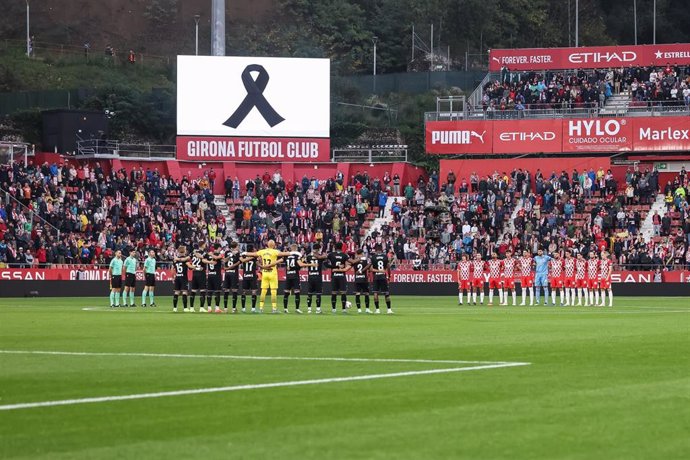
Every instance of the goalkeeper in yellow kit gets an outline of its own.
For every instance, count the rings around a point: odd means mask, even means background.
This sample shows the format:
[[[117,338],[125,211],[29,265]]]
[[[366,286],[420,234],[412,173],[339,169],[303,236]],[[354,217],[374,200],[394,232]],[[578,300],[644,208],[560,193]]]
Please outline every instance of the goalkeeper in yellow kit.
[[[252,253],[245,253],[244,255],[250,257],[257,257],[259,260],[259,265],[262,273],[259,309],[262,313],[268,291],[270,288],[271,294],[272,313],[277,313],[278,277],[277,265],[282,262],[281,258],[291,254],[288,252],[281,252],[275,248],[276,245],[274,240],[268,240],[266,248]]]

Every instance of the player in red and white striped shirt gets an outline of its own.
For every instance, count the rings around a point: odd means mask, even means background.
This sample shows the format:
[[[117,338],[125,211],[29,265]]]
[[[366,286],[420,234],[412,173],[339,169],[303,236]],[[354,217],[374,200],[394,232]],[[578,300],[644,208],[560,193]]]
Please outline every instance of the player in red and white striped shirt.
[[[588,306],[588,287],[586,276],[587,261],[583,257],[582,253],[578,253],[576,260],[576,273],[575,277],[577,288],[577,297],[578,299],[577,306],[582,306],[580,305]],[[584,293],[584,303],[582,302],[583,298]],[[573,303],[574,305],[574,298]]]
[[[564,284],[563,271],[563,261],[557,251],[552,254],[552,259],[549,263],[550,267],[549,273],[551,288],[552,303],[556,306],[556,289],[559,292],[560,306],[564,306],[564,295],[563,288]]]
[[[476,253],[472,262],[473,270],[473,275],[472,282],[474,290],[473,297],[473,301],[474,305],[477,305],[477,295],[478,293],[480,298],[480,302],[483,306],[484,298],[484,276],[485,264],[480,253]]]
[[[468,255],[463,253],[457,267],[458,285],[459,293],[458,295],[459,305],[463,305],[463,295],[466,290],[468,303],[469,305],[471,301],[472,285],[470,278],[470,274],[472,266],[472,262],[468,260]]]
[[[488,305],[493,305],[494,290],[498,288],[499,296],[499,303],[501,303],[503,298],[502,277],[501,278],[502,268],[502,261],[498,259],[498,254],[494,251],[491,255],[492,258],[487,262],[489,273],[489,300]]]
[[[605,301],[606,293],[608,290],[609,301],[608,306],[612,308],[613,296],[611,284],[612,262],[609,253],[606,251],[601,251],[601,258],[599,266],[600,277],[599,278],[599,283],[601,298],[599,306],[605,306]]]
[[[533,271],[532,270],[534,262],[530,252],[525,250],[522,257],[518,259],[519,261],[518,265],[519,267],[521,277],[522,299],[521,306],[525,306],[526,294],[527,290],[529,289],[530,301],[530,306],[534,305]]]
[[[564,264],[564,270],[565,306],[574,305],[576,296],[575,293],[576,284],[575,280],[576,260],[572,257],[572,253],[566,250]]]
[[[591,306],[596,306],[599,302],[599,293],[598,289],[599,283],[599,260],[595,251],[590,250],[588,259],[587,260],[587,279],[589,291],[588,301]]]
[[[516,299],[515,282],[515,276],[518,260],[512,257],[512,251],[506,251],[506,257],[503,261],[503,280],[504,296],[501,305],[506,306],[508,298],[508,291],[512,293],[513,306],[517,305]]]

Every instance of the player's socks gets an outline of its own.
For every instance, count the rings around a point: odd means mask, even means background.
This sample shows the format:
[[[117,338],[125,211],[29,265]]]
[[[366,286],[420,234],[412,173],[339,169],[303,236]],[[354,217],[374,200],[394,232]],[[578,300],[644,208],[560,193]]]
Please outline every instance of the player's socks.
[[[512,292],[512,298],[513,302],[512,305],[515,306],[517,305],[517,294],[514,289]]]
[[[613,294],[612,289],[609,289],[608,292],[609,297],[609,301],[608,306],[611,307],[612,307],[613,299]]]
[[[535,291],[536,291],[536,304],[539,305],[541,296],[541,287],[538,286]]]
[[[375,309],[378,311],[379,309],[379,300],[377,299],[374,300]]]
[[[243,294],[241,296],[241,304],[243,311],[246,307],[246,296],[247,295]]]
[[[507,292],[505,292],[505,298],[504,296],[504,292],[502,288],[499,288],[499,303],[505,305],[507,304]]]
[[[341,297],[341,302],[342,310],[346,310],[347,298],[346,294],[342,294]]]
[[[600,293],[600,301],[599,305],[601,306],[605,306],[605,302],[606,292],[605,290],[601,290]]]
[[[526,288],[522,288],[521,299],[522,297],[521,305],[525,305],[526,299]]]
[[[332,310],[335,310],[336,308],[337,298],[337,294],[332,294],[331,297],[331,302]]]
[[[489,292],[489,305],[492,305],[493,303],[494,289],[490,289]]]
[[[228,306],[229,292],[224,292],[223,298],[223,302],[224,308],[225,309],[227,310]]]
[[[545,286],[544,289],[545,296],[544,297],[544,304],[547,305],[549,304],[549,290],[548,286]],[[553,303],[555,304],[555,299]]]
[[[206,303],[208,306],[210,308],[212,304],[212,292],[207,292],[205,297],[206,299]],[[202,311],[203,309],[203,304],[202,306]]]
[[[183,304],[183,308],[186,310],[188,307],[188,296],[185,294],[183,294],[182,297]]]
[[[369,295],[365,295],[365,306],[366,310],[369,310],[370,306],[370,299]]]
[[[190,307],[193,311],[195,302],[196,296],[196,292],[192,291],[191,295],[190,296]]]
[[[317,310],[321,310],[321,306],[322,296],[319,294],[317,294],[316,299],[316,306]]]
[[[131,290],[129,294],[130,300],[130,302],[131,306],[135,306],[135,294],[133,290]]]
[[[300,309],[301,297],[300,293],[295,293],[295,306],[297,311],[301,310]]]
[[[202,293],[200,296],[200,311],[203,311],[205,306],[205,300],[206,298],[204,294]],[[210,305],[210,302],[209,303]]]
[[[481,292],[480,290],[480,302],[483,306],[484,303],[484,300],[485,294],[483,290],[483,288]]]
[[[174,294],[173,297],[173,306],[176,311],[177,309],[179,296],[178,294]]]
[[[114,292],[111,291],[109,296],[110,304],[111,307],[115,305],[115,301],[114,303],[115,297]]]
[[[552,304],[556,305],[556,291],[555,289],[551,291]],[[562,302],[562,296],[561,298],[561,304]]]
[[[120,306],[120,292],[115,292],[115,306],[118,307]]]
[[[238,294],[237,292],[233,292],[232,295],[232,306],[233,310],[236,310],[237,304]]]
[[[564,306],[565,306],[569,305],[570,297],[568,288],[566,288],[562,291],[564,291],[565,303],[562,302]]]
[[[308,294],[307,297],[307,307],[309,312],[311,311],[312,305],[312,294]]]
[[[285,293],[283,297],[283,306],[286,311],[288,307],[289,296],[291,295],[289,293]]]
[[[252,309],[255,309],[256,307],[257,300],[257,296],[258,295],[254,294],[252,296]]]
[[[220,308],[220,291],[216,291],[215,298],[215,306],[217,310]]]
[[[531,306],[534,305],[534,288],[532,287],[529,288],[530,304]]]
[[[360,294],[357,294],[355,297],[355,301],[358,311],[361,310],[361,301]]]
[[[458,294],[458,301],[459,305],[462,305],[463,303],[463,294],[464,293],[460,292]]]
[[[599,290],[594,289],[595,301],[595,305],[598,305],[599,303]]]
[[[476,305],[477,301],[477,295],[476,291],[472,293],[472,300],[473,298],[472,302]]]
[[[386,297],[385,300],[389,313],[392,312],[391,309],[391,302],[390,297]]]
[[[142,306],[146,305],[146,291],[143,291],[142,294],[141,300],[141,304]]]

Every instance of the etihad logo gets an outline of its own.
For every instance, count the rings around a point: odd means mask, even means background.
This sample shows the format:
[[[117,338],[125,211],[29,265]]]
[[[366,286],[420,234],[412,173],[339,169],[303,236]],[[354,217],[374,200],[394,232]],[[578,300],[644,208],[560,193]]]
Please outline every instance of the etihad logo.
[[[638,55],[633,51],[624,51],[622,52],[589,52],[571,53],[568,57],[569,62],[575,64],[598,63],[628,63],[636,61]]]
[[[484,144],[484,137],[487,131],[484,131],[480,134],[475,131],[465,130],[460,130],[456,131],[431,131],[432,139],[432,144],[451,145],[469,145],[473,143],[473,139],[478,139],[481,144]]]
[[[500,140],[505,142],[522,141],[552,141],[556,139],[556,133],[551,131],[541,131],[539,132],[508,132],[500,133],[499,138]]]
[[[593,136],[614,136],[620,133],[621,129],[621,126],[627,124],[626,120],[618,120],[612,119],[604,122],[601,120],[569,120],[568,131],[570,137]]]
[[[640,128],[640,140],[651,140],[655,141],[664,140],[690,140],[690,130],[673,129],[669,127],[662,130],[656,130],[649,128]]]

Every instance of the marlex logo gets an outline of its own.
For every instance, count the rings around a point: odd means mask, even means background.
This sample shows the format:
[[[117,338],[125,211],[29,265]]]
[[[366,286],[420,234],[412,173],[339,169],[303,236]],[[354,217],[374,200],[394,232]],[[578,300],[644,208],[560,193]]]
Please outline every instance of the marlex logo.
[[[552,141],[556,139],[556,133],[551,131],[540,131],[538,132],[508,132],[500,133],[499,138],[500,140],[505,142],[522,141]]]

